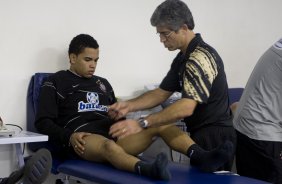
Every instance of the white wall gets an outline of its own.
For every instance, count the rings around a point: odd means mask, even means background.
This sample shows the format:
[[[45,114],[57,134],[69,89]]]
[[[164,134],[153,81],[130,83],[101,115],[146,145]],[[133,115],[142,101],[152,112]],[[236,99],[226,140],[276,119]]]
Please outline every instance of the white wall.
[[[107,78],[113,86],[117,96],[129,96],[136,95],[147,83],[159,83],[170,67],[172,60],[176,53],[167,51],[160,42],[155,30],[150,24],[150,17],[156,7],[163,0],[59,0],[19,0],[0,0],[0,85],[0,115],[6,123],[15,123],[25,128],[26,98],[28,83],[32,74],[36,72],[52,72],[68,68],[67,48],[70,41],[76,34],[85,33],[93,35],[98,41],[100,45],[100,59],[96,74]],[[267,48],[282,36],[281,12],[282,0],[185,0],[193,13],[196,25],[195,32],[200,32],[205,40],[210,44],[215,47],[224,60],[230,87],[244,86],[256,61]]]

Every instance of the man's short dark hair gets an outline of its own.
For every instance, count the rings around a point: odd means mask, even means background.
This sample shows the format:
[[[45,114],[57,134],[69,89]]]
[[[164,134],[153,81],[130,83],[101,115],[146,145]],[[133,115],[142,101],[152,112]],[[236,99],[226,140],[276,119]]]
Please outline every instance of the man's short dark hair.
[[[190,10],[186,4],[180,0],[166,0],[157,7],[153,14],[151,18],[151,25],[156,27],[157,26],[162,26],[170,28],[170,29],[175,31],[179,29],[183,24],[186,24],[189,29],[192,30],[194,29],[194,22],[192,14]]]
[[[97,42],[92,36],[85,34],[80,34],[75,37],[74,37],[70,43],[68,53],[69,55],[73,53],[73,54],[77,55],[81,53],[85,48],[89,48],[98,49],[99,47],[98,43]]]

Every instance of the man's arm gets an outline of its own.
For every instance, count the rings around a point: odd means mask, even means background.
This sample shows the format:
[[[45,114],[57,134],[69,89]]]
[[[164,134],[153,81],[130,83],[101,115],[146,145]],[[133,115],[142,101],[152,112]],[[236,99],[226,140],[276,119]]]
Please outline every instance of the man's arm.
[[[57,124],[58,118],[59,109],[58,104],[59,98],[65,98],[61,95],[58,95],[57,90],[57,86],[53,85],[55,84],[53,77],[49,77],[43,84],[40,90],[38,107],[35,122],[35,126],[39,132],[45,134],[49,135],[49,139],[58,143],[60,142],[63,146],[68,146],[70,137],[72,133],[72,131],[68,129],[62,127]]]
[[[129,100],[128,102],[130,103],[131,111],[132,112],[140,110],[142,110],[154,107],[160,104],[169,98],[172,94],[172,92],[166,91],[159,88],[156,88],[156,89],[149,91],[138,97],[134,99]]]
[[[194,100],[189,99],[185,98],[183,98],[179,100],[170,105],[161,111],[150,115],[145,118],[146,119],[148,123],[148,127],[152,127],[159,126],[175,122],[186,117],[188,117],[192,115],[197,104],[198,103]]]
[[[142,110],[154,107],[160,104],[170,97],[172,94],[172,92],[166,91],[159,88],[157,88],[157,89],[149,91],[138,97],[127,101],[122,102],[118,102],[110,106],[109,111],[109,115],[113,118],[117,120],[125,116],[128,112],[132,112],[140,110]]]
[[[177,101],[166,108],[160,112],[154,113],[144,118],[148,122],[147,127],[154,127],[163,125],[176,122],[178,120],[192,115],[197,105],[197,101],[185,98]],[[139,120],[125,119],[127,120],[120,121],[111,126],[109,134],[113,136],[114,137],[122,138],[127,136],[133,134],[137,133],[143,130],[138,121]]]

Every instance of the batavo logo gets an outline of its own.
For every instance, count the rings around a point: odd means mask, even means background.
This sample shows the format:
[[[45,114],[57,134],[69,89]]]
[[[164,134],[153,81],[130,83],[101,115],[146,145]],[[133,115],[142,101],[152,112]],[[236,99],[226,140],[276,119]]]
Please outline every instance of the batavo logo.
[[[88,92],[86,95],[87,102],[80,101],[78,104],[78,112],[96,111],[102,111],[106,112],[108,111],[108,107],[103,105],[99,105],[99,95],[97,93],[93,92]]]

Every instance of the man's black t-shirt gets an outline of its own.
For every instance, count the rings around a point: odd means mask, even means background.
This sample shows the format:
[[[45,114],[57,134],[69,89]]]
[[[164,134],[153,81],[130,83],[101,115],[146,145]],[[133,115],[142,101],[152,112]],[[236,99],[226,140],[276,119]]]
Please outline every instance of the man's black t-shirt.
[[[109,127],[114,123],[107,114],[107,106],[116,102],[116,100],[112,87],[106,79],[94,75],[92,78],[84,78],[77,75],[68,70],[69,71],[60,71],[50,76],[43,84],[40,91],[38,110],[35,124],[38,130],[42,133],[49,135],[50,140],[64,146],[68,144],[70,136],[73,132],[87,132],[100,134],[106,136],[108,136]]]
[[[189,44],[185,54],[179,52],[174,60],[168,73],[161,83],[160,88],[164,90],[173,92],[176,91],[181,92],[183,98],[187,98],[192,99],[198,102],[198,104],[192,116],[184,118],[189,132],[195,131],[203,126],[209,125],[232,126],[231,113],[229,106],[228,91],[228,87],[224,67],[222,60],[216,51],[202,40],[200,34],[196,34],[196,35]]]

